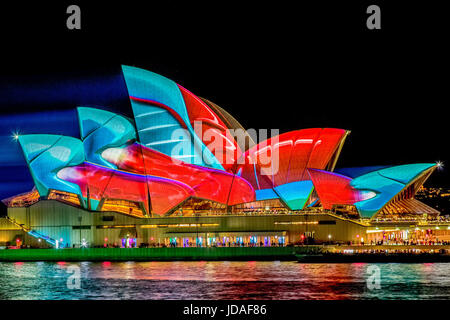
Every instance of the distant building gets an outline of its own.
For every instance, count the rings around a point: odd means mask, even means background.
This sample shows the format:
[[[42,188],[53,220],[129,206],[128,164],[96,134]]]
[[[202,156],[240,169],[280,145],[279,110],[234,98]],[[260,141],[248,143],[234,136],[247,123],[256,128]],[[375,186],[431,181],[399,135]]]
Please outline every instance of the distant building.
[[[430,187],[426,188],[422,187],[417,193],[415,197],[419,200],[434,208],[438,209],[441,213],[441,216],[450,216],[450,189],[446,188],[442,188]]]

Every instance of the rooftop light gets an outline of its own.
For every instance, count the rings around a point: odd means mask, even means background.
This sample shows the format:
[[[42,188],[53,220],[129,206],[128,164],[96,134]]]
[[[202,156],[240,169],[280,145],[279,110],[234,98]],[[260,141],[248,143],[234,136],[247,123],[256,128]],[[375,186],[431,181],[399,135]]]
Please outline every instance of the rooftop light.
[[[12,137],[16,142],[19,138],[19,134],[17,131],[12,133]]]

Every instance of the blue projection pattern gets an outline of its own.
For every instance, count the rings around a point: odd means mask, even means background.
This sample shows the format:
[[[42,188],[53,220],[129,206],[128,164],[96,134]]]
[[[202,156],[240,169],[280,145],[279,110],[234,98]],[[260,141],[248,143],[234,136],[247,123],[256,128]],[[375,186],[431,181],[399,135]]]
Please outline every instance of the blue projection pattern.
[[[384,206],[389,201],[415,179],[427,170],[437,166],[433,163],[419,163],[417,164],[411,164],[389,167],[363,174],[351,181],[350,185],[354,188],[362,191],[365,190],[376,192],[376,197],[354,203],[362,217],[370,218]]]
[[[131,122],[122,116],[103,110],[84,107],[77,107],[80,126],[80,132],[84,147],[86,158],[87,161],[114,169],[118,168],[110,162],[106,161],[101,155],[104,150],[115,147],[121,147],[127,142],[136,140],[135,128]]]
[[[14,134],[50,134],[70,136],[80,139],[80,131],[78,123],[76,107],[82,105],[103,106],[102,108],[132,117],[132,112],[126,87],[121,68],[117,67],[116,69],[104,72],[99,76],[90,71],[84,75],[56,75],[48,75],[44,77],[33,77],[0,78],[0,131],[0,200],[15,195],[29,191],[35,186],[18,141],[14,138]]]
[[[149,71],[137,68],[126,66],[122,66],[124,76],[130,97],[134,114],[140,142],[144,145],[170,156],[184,161],[188,163],[211,167],[217,169],[223,170],[223,167],[195,133],[190,123],[185,103],[179,88],[175,82],[164,77]]]
[[[0,181],[0,198],[2,199],[25,192],[30,191],[34,185],[33,180],[18,141],[13,134],[17,134],[21,135],[25,134],[46,133],[76,137],[79,136],[78,124],[75,110],[65,110],[63,111],[57,111],[34,113],[27,113],[16,115],[0,116],[0,176],[2,177]],[[17,128],[21,128],[20,133]]]
[[[75,194],[82,194],[78,185],[63,180],[58,177],[58,171],[64,168],[81,164],[84,162],[84,150],[82,141],[76,138],[56,135],[37,134],[31,135],[23,135],[19,136],[18,140],[22,148],[29,168],[38,191],[41,196],[48,196],[50,189],[67,192]]]

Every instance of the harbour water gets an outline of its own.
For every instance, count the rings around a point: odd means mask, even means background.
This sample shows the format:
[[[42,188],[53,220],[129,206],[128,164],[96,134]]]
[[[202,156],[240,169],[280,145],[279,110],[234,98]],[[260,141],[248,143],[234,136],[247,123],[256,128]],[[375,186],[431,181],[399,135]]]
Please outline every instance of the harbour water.
[[[283,300],[300,299],[329,299],[333,300],[360,299],[450,299],[450,263],[415,263],[411,264],[389,263],[372,264],[361,263],[314,264],[291,262],[258,262],[254,261],[242,262],[212,261],[184,262],[173,262],[0,262],[0,299],[35,299],[42,300],[67,299],[71,300],[86,299],[195,299],[237,299],[241,300],[256,299],[279,299]],[[373,286],[373,275],[378,276],[379,286]]]

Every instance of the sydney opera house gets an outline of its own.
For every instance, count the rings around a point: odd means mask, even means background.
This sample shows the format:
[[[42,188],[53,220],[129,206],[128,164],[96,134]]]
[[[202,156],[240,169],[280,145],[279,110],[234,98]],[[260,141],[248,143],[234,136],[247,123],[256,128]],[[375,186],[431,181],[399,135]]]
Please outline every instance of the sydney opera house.
[[[420,238],[436,233],[436,229],[429,231],[440,212],[415,199],[415,194],[436,168],[436,163],[420,163],[378,167],[338,168],[338,160],[349,131],[335,128],[310,128],[279,134],[258,142],[225,110],[208,100],[198,97],[169,79],[151,72],[134,67],[122,66],[122,72],[128,92],[133,118],[94,107],[78,106],[79,137],[41,134],[19,135],[17,139],[35,185],[34,190],[2,200],[8,208],[7,218],[0,218],[1,241],[15,244],[58,247],[103,246],[133,247],[141,246],[214,246],[249,245],[268,246],[330,241],[343,243]],[[450,231],[440,230],[439,239],[450,238]]]

